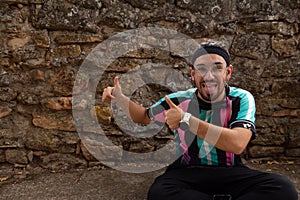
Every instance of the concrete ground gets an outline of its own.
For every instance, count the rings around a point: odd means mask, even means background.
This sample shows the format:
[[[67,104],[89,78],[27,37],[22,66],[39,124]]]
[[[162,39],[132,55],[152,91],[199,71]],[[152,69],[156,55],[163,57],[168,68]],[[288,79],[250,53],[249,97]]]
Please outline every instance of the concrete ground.
[[[112,200],[141,200],[146,199],[148,189],[155,178],[165,170],[163,169],[157,171],[140,174],[128,173],[122,172],[115,170],[101,167],[97,167],[82,169],[73,169],[57,171],[57,172],[45,170],[38,167],[24,168],[16,166],[0,166],[0,199],[10,200],[23,199],[55,200],[74,199],[89,199]],[[263,162],[255,160],[247,161],[248,166],[265,171],[280,174],[289,177],[291,181],[295,184],[299,194],[300,188],[300,161],[267,161]]]

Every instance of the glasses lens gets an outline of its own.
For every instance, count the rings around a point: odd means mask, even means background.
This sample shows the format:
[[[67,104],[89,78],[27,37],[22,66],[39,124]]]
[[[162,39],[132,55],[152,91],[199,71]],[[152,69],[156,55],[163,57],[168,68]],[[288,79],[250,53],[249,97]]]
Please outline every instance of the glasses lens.
[[[219,65],[206,66],[202,65],[204,66],[197,66],[195,69],[196,72],[200,73],[200,75],[205,76],[208,72],[209,71],[214,75],[219,75],[223,74],[224,70],[223,66]]]

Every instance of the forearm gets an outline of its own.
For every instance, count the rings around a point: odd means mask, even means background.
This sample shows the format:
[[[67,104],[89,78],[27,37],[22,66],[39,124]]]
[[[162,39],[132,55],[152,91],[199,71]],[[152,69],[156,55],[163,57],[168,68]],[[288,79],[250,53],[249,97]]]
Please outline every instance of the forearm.
[[[208,123],[197,118],[192,116],[190,119],[190,131],[199,137],[212,145],[213,145],[220,149],[228,152],[232,152],[236,154],[241,154],[246,147],[250,139],[252,134],[250,130],[242,128],[238,128],[232,129],[221,127]]]
[[[145,124],[149,124],[150,122],[150,120],[146,112],[146,108],[134,102],[124,95],[122,95],[116,100],[116,104],[125,112],[127,116],[131,118],[133,122],[138,123]]]

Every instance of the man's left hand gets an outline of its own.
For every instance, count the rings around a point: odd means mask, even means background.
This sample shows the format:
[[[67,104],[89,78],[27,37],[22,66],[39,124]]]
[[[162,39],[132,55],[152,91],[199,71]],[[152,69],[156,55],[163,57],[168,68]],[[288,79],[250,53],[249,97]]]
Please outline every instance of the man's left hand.
[[[179,124],[182,119],[182,118],[184,115],[184,111],[172,102],[170,98],[167,96],[165,96],[166,101],[170,107],[170,108],[166,113],[166,119],[165,117],[166,122],[171,130],[173,131],[179,127]]]

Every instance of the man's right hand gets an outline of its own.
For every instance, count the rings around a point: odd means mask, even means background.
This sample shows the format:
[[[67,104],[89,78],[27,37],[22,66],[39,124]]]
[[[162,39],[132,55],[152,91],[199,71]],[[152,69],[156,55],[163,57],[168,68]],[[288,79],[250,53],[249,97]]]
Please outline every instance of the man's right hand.
[[[117,75],[114,79],[114,87],[108,87],[104,89],[102,96],[102,103],[108,103],[112,101],[112,100],[116,100],[117,102],[118,98],[119,98],[123,95],[122,93],[121,86],[119,84],[119,78]]]

